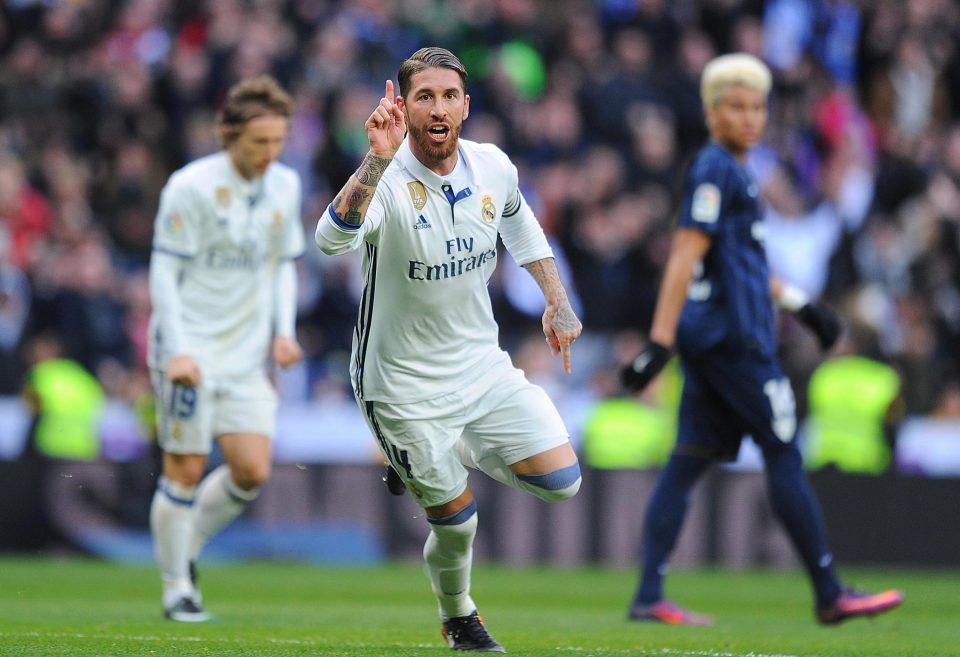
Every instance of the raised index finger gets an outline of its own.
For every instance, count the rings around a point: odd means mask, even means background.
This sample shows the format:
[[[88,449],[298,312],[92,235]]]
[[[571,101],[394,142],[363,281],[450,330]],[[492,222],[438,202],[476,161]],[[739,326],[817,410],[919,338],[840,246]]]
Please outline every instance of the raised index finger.
[[[571,359],[570,348],[570,342],[562,342],[561,345],[561,351],[564,371],[568,374],[572,373]]]
[[[388,79],[385,83],[385,98],[389,101],[393,102],[394,98],[394,89],[392,80]]]

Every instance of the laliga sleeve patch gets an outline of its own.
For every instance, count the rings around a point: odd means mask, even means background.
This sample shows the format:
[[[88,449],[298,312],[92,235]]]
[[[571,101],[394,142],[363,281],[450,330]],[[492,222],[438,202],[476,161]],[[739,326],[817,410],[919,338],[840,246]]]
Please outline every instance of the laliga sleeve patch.
[[[721,194],[719,188],[715,185],[711,183],[702,183],[694,191],[691,208],[691,215],[694,220],[705,223],[715,223],[719,217],[721,202]]]
[[[166,233],[173,236],[178,235],[182,232],[183,226],[183,222],[181,216],[175,212],[169,212],[165,217],[162,225]]]

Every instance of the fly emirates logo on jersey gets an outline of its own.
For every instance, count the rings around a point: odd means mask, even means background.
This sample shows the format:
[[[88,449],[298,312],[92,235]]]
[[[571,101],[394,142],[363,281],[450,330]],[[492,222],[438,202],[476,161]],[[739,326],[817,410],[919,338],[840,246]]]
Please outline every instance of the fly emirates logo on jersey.
[[[254,241],[246,241],[234,246],[216,246],[209,249],[206,254],[206,264],[209,269],[232,270],[245,270],[256,271],[265,260],[265,255]]]
[[[434,263],[429,263],[417,260],[408,260],[408,276],[411,280],[426,281],[432,281],[443,280],[462,276],[480,268],[485,264],[494,264],[498,253],[494,248],[479,250],[473,237],[457,237],[445,241],[445,256],[442,262]]]

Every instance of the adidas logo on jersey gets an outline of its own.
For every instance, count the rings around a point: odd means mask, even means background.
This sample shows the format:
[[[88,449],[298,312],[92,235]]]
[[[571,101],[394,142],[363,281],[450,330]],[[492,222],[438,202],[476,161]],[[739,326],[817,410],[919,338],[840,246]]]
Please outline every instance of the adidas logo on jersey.
[[[422,215],[419,215],[415,224],[413,229],[418,230],[432,227],[427,219]]]

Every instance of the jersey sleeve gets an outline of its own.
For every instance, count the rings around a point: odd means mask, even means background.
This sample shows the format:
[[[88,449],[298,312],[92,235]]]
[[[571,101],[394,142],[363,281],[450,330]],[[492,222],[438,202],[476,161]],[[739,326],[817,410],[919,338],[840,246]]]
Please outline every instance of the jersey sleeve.
[[[162,191],[154,228],[153,249],[185,258],[193,257],[199,250],[199,239],[202,229],[202,214],[198,199],[190,186],[175,176],[169,181]]]
[[[292,177],[292,194],[290,215],[285,223],[282,250],[283,259],[296,259],[303,255],[305,248],[305,240],[302,219],[302,199],[301,182],[298,174]]]
[[[725,184],[726,176],[723,167],[715,161],[700,162],[693,167],[687,177],[678,220],[678,227],[695,229],[712,236],[717,232],[723,214],[723,210],[729,201]]]
[[[505,247],[517,263],[522,266],[535,261],[553,257],[553,252],[536,217],[519,190],[517,169],[508,161],[507,197],[500,224],[499,231]]]

